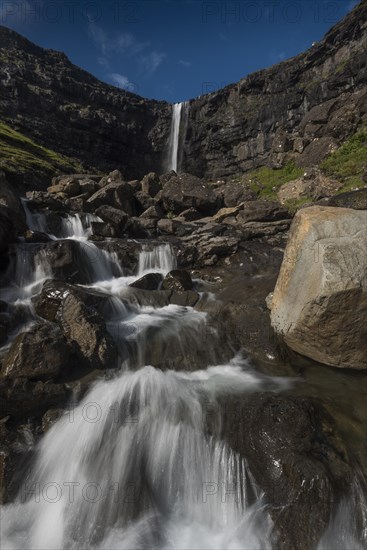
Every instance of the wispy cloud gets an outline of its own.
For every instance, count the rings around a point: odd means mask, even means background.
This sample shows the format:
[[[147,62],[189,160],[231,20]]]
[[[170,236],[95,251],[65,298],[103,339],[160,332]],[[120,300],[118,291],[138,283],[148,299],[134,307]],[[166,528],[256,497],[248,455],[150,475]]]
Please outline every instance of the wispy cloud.
[[[147,75],[153,74],[156,70],[162,63],[167,56],[165,53],[161,53],[156,51],[153,51],[148,54],[140,56],[140,61],[144,70],[146,71]]]
[[[188,68],[192,66],[192,62],[184,60],[179,60],[179,62],[178,63]]]
[[[110,53],[116,53],[122,55],[133,56],[139,53],[149,46],[149,42],[141,43],[131,33],[125,32],[121,32],[112,34],[108,33],[94,22],[90,21],[88,27],[89,34],[95,43],[101,50],[104,55],[108,55]]]
[[[89,21],[88,30],[90,36],[94,42],[100,49],[103,55],[102,57],[98,58],[98,62],[108,68],[110,63],[108,58],[113,54],[130,58],[135,59],[136,61],[148,76],[154,73],[168,55],[155,50],[149,51],[150,46],[150,42],[140,42],[133,34],[126,32],[121,32],[112,34],[107,32],[93,21]]]
[[[134,83],[130,82],[129,78],[125,76],[118,73],[112,73],[108,75],[110,76],[109,77],[113,83],[114,84],[121,88],[131,90],[132,87],[134,87]]]

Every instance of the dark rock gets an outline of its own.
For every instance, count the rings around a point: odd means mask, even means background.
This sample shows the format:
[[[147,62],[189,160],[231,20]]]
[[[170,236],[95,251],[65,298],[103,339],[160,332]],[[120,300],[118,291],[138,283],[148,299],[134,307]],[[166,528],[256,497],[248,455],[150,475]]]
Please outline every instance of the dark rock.
[[[79,180],[73,176],[64,176],[60,177],[58,183],[47,188],[48,193],[55,194],[63,193],[69,197],[73,197],[81,193]]]
[[[222,197],[223,205],[228,208],[238,206],[241,202],[256,200],[257,196],[254,191],[247,187],[243,183],[237,182],[228,182],[216,189],[216,192]]]
[[[64,384],[56,384],[41,381],[33,382],[23,378],[16,379],[5,377],[0,378],[0,418],[10,415],[15,418],[24,418],[30,415],[42,415],[48,408],[57,408],[64,405],[71,398],[71,393]]]
[[[8,181],[4,172],[0,169],[0,203],[1,209],[4,213],[4,206],[9,213],[9,215],[15,228],[18,233],[22,233],[26,227],[25,214],[21,202],[19,198]]]
[[[163,187],[170,179],[177,177],[177,173],[173,170],[170,171],[160,176],[160,181]]]
[[[37,231],[27,230],[24,235],[24,238],[27,243],[46,243],[51,241],[51,239],[47,234]]]
[[[15,242],[16,238],[16,229],[10,215],[10,211],[4,206],[0,206],[0,270],[3,270],[8,264],[8,258],[7,254],[9,249],[9,245]]]
[[[307,398],[295,398],[265,393],[243,398],[236,398],[224,404],[223,434],[232,448],[246,458],[250,470],[269,504],[269,510],[274,523],[274,533],[277,548],[286,549],[293,548],[305,549],[315,548],[328,523],[335,503],[339,501],[349,488],[353,473],[344,445],[335,430],[334,423],[321,405]]]
[[[170,300],[172,293],[171,291],[161,290],[153,291],[144,290],[132,287],[131,286],[127,295],[129,302],[140,307],[149,306],[156,308],[161,308],[166,306],[170,304]]]
[[[159,206],[159,205],[154,204],[148,208],[140,215],[140,219],[144,218],[153,219],[159,219],[164,217],[164,214],[162,210]]]
[[[90,196],[91,195],[95,193],[98,189],[99,186],[98,186],[97,182],[92,180],[87,177],[83,179],[79,180],[80,187],[80,191],[82,195],[86,194]]]
[[[111,172],[106,176],[105,176],[99,180],[99,187],[101,188],[106,186],[111,183],[124,181],[124,179],[121,172],[120,171],[116,169]]]
[[[63,241],[54,241],[49,243],[35,254],[35,263],[41,264],[45,262],[51,267],[54,277],[72,282],[84,283],[89,282],[88,273],[82,268],[84,267],[81,254],[82,254],[81,250],[76,242],[71,240],[67,240]]]
[[[165,218],[161,218],[163,219],[158,220],[157,226],[157,230],[162,233],[164,234],[168,234],[170,235],[175,233],[177,229],[180,225],[180,222],[171,219]]]
[[[144,191],[139,191],[135,193],[135,197],[138,204],[141,210],[141,211],[145,211],[149,208],[156,205],[156,200],[148,194],[143,192]]]
[[[205,215],[212,215],[221,205],[221,201],[210,186],[198,178],[189,174],[181,174],[181,175],[170,179],[164,186],[159,196],[167,212],[172,212],[178,214],[187,209],[194,208]]]
[[[317,201],[316,205],[325,206],[329,206],[346,208],[350,208],[358,210],[367,210],[367,188],[358,190],[344,193],[328,198],[325,198]]]
[[[95,236],[100,236],[104,238],[110,238],[117,237],[117,233],[115,229],[111,224],[104,222],[92,222],[91,225],[94,237]]]
[[[131,180],[127,182],[129,183],[129,184],[132,188],[134,192],[135,193],[142,190],[142,188],[140,180]]]
[[[122,236],[127,225],[130,219],[128,214],[122,210],[107,205],[103,205],[96,209],[95,214],[97,216],[114,227],[117,236]]]
[[[173,291],[170,299],[170,303],[173,304],[188,307],[188,306],[193,307],[196,305],[200,298],[200,295],[196,292],[192,290],[186,291]]]
[[[244,224],[248,222],[255,221],[269,222],[279,220],[290,219],[291,217],[287,209],[278,203],[264,200],[252,200],[254,201],[245,202],[242,209],[237,216],[237,219],[240,224]]]
[[[46,192],[42,191],[29,191],[26,193],[26,197],[40,208],[42,209],[47,208],[53,211],[57,211],[61,212],[66,210],[65,206],[62,200],[59,199]]]
[[[90,305],[84,300],[80,296],[70,293],[63,300],[60,308],[58,312],[58,317],[66,337],[71,346],[75,349],[82,361],[87,364],[90,369],[106,369],[116,367],[117,361],[117,349],[111,337],[107,331],[105,322],[103,318],[98,312],[96,308]]]
[[[178,292],[192,290],[193,286],[190,274],[186,270],[173,270],[168,273],[164,279],[162,285],[162,289],[167,290],[172,290]]]
[[[63,372],[65,373],[71,369],[73,360],[71,351],[59,327],[48,323],[38,323],[28,331],[20,334],[16,337],[12,345],[3,362],[2,375],[7,377],[16,378],[26,378],[30,380],[50,380],[58,377]]]
[[[43,432],[47,432],[59,419],[63,416],[64,412],[62,409],[48,409],[50,410],[46,411],[42,418],[42,428]]]
[[[163,276],[159,273],[148,273],[136,281],[130,284],[129,286],[132,287],[144,290],[153,290],[151,291],[157,290],[160,288],[163,278]]]
[[[155,197],[162,187],[159,176],[156,173],[152,172],[145,176],[141,182],[142,190],[143,193],[147,194],[152,197]]]
[[[83,193],[76,196],[68,198],[65,202],[65,204],[71,211],[76,212],[84,212],[87,201],[91,194],[87,193]]]
[[[105,205],[116,208],[116,207],[120,208],[129,215],[132,216],[136,215],[136,205],[132,188],[128,183],[121,181],[115,181],[110,183],[92,195],[86,202],[86,207],[89,210],[94,212],[100,206]]]
[[[202,214],[199,212],[194,208],[190,208],[180,213],[180,218],[181,218],[185,221],[191,222],[189,221],[195,221],[201,218],[202,218]]]

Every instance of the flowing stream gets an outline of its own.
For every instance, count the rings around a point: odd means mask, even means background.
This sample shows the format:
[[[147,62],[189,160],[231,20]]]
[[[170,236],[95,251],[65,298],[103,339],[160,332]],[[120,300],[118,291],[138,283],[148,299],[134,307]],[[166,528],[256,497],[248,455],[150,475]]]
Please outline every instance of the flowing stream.
[[[87,239],[91,234],[91,216],[75,216],[65,218],[59,236],[49,234],[52,239],[73,239],[81,248],[92,280],[87,287],[106,294],[110,297],[106,318],[107,327],[121,350],[121,367],[113,378],[97,380],[80,403],[70,407],[43,437],[37,447],[34,461],[14,502],[3,507],[1,522],[1,548],[6,549],[130,549],[160,548],[165,549],[272,549],[272,525],[264,499],[254,481],[244,458],[235,453],[225,442],[207,433],[206,418],[208,403],[215,408],[219,397],[270,389],[281,392],[293,383],[289,378],[266,376],[255,371],[240,353],[224,364],[210,361],[214,355],[207,351],[208,362],[199,370],[162,370],[155,364],[145,363],[152,346],[158,346],[158,363],[167,352],[166,344],[177,350],[199,349],[206,345],[204,337],[208,329],[206,312],[183,306],[143,307],[131,301],[129,283],[150,272],[165,274],[177,265],[170,245],[141,248],[136,276],[126,276],[116,255],[102,251]],[[32,245],[20,244],[16,256],[17,278],[4,292],[6,302],[28,308],[29,319],[35,318],[30,299],[40,291],[45,280],[53,277],[48,264],[32,265]],[[336,527],[331,524],[319,548],[340,548],[339,523]],[[31,228],[47,229],[46,220],[27,211],[27,220]],[[176,152],[180,106],[176,106]],[[211,344],[215,348],[215,334],[211,333]],[[351,533],[347,543],[356,542]]]

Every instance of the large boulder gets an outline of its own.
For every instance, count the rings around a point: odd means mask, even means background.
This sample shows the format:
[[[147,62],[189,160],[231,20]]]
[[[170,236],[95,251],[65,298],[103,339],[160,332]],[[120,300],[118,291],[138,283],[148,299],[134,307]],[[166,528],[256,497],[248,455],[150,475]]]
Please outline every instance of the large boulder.
[[[273,296],[270,302],[272,327],[279,333],[290,348],[321,363],[337,367],[360,369],[367,368],[366,342],[367,338],[367,325],[365,321],[367,314],[367,211],[315,206],[299,210],[294,219],[284,258]]]
[[[256,192],[247,187],[242,183],[238,182],[227,182],[217,188],[216,192],[222,197],[224,206],[228,208],[235,207],[244,201],[248,201],[255,200],[257,196]]]
[[[334,510],[334,505],[342,500],[348,493],[353,476],[352,460],[349,458],[341,437],[335,429],[335,423],[324,408],[315,400],[307,398],[296,398],[267,392],[246,397],[242,396],[223,399],[223,409],[222,434],[232,448],[246,458],[247,463],[260,489],[264,493],[270,515],[273,521],[274,548],[281,550],[299,549],[308,550],[315,548],[327,527]]]
[[[19,334],[15,339],[10,349],[3,362],[2,375],[13,378],[26,378],[30,380],[48,380],[56,378],[63,372],[69,370],[73,359],[70,349],[59,327],[50,323],[42,322],[34,325],[29,331]]]
[[[244,224],[253,221],[269,222],[286,219],[291,217],[287,209],[279,204],[280,203],[264,200],[253,200],[244,202],[240,212],[237,217],[237,221],[241,224]]]
[[[317,205],[332,206],[337,207],[350,208],[358,210],[367,210],[367,188],[365,188],[354,191],[347,192],[331,197],[324,198],[318,201]]]
[[[221,205],[221,200],[215,192],[213,188],[202,180],[189,174],[181,174],[180,176],[172,177],[164,186],[160,194],[158,195],[166,211],[178,214],[187,209],[194,208],[205,215],[212,215]]]

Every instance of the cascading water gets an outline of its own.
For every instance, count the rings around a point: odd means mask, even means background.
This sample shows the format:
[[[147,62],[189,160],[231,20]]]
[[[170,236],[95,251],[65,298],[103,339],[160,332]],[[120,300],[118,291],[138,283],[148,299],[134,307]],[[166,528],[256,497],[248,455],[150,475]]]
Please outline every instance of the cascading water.
[[[169,139],[168,156],[169,156],[168,163],[168,169],[173,170],[177,172],[178,166],[178,156],[180,136],[180,130],[181,114],[183,103],[178,103],[173,105],[172,112],[172,118],[170,135]]]
[[[214,412],[220,425],[221,417],[220,398],[262,390],[279,391],[289,388],[292,380],[258,374],[240,354],[224,364],[208,364],[191,373],[183,362],[181,370],[160,370],[159,363],[182,350],[188,353],[203,348],[208,357],[213,342],[214,353],[221,345],[220,341],[206,342],[207,313],[183,306],[141,307],[129,299],[129,283],[150,272],[165,274],[177,265],[170,245],[142,247],[136,276],[124,277],[122,270],[115,275],[117,258],[100,250],[87,240],[91,225],[77,217],[65,219],[63,238],[74,239],[82,247],[92,245],[85,257],[87,268],[93,275],[93,282],[88,286],[109,296],[105,314],[107,327],[121,350],[122,368],[112,380],[98,380],[79,404],[70,407],[38,444],[32,469],[22,482],[16,501],[2,508],[1,529],[2,548],[11,550],[46,549],[182,549],[264,549],[273,547],[272,524],[264,501],[243,458],[218,437],[208,433],[208,415]],[[343,522],[352,508],[348,501],[340,505],[338,526],[331,523],[317,550],[345,550],[344,544],[359,549],[354,532],[346,530]],[[26,288],[29,282],[20,276],[19,287]],[[44,272],[36,277],[39,284],[47,276]],[[19,264],[28,263],[19,254]],[[33,272],[29,267],[19,270]]]

